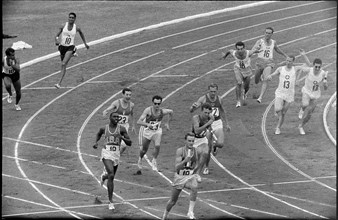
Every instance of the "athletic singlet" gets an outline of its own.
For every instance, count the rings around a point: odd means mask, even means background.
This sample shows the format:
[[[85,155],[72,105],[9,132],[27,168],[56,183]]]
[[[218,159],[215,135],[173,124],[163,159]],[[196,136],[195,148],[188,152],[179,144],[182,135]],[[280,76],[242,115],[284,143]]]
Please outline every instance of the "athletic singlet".
[[[160,113],[159,115],[155,115],[153,112],[153,108],[151,106],[150,108],[151,114],[146,116],[146,123],[149,123],[153,125],[151,128],[149,126],[148,129],[153,130],[158,130],[160,128],[161,122],[163,118],[163,111],[164,110],[160,109]]]
[[[271,44],[270,45],[266,45],[266,43],[264,39],[261,39],[259,44],[260,48],[260,50],[263,50],[259,53],[258,54],[258,58],[260,58],[266,60],[272,60],[273,58],[273,52],[275,44],[275,40],[271,40]]]
[[[198,134],[197,135],[194,129],[194,125],[192,125],[192,131],[195,135],[195,138],[202,138],[206,136],[206,133],[207,129],[211,126],[209,126],[204,130],[202,131]],[[209,121],[209,118],[206,118],[203,122],[203,119],[202,121],[200,115],[198,115],[199,121],[199,127],[203,126],[205,124]]]
[[[208,96],[209,95],[205,95],[206,99],[206,102],[211,104],[212,108],[212,110],[211,114],[213,114],[215,118],[215,121],[220,119],[221,118],[220,113],[221,104],[220,101],[219,96],[217,96],[215,101],[211,101]]]
[[[109,128],[109,124],[107,125],[106,125],[104,137],[105,142],[105,146],[107,150],[112,152],[114,154],[119,157],[120,155],[120,146],[122,139],[121,141],[120,134],[120,125],[118,124],[114,132],[111,132]]]
[[[68,46],[75,45],[76,26],[77,25],[73,24],[73,27],[71,31],[68,30],[68,23],[67,21],[62,31],[61,36],[61,40],[60,44],[63,46]]]
[[[317,75],[314,74],[314,68],[310,68],[308,75],[305,79],[305,83],[304,85],[305,89],[309,91],[310,92],[319,92],[320,94],[320,82],[322,82],[324,77],[325,71],[321,70],[319,74]]]
[[[132,107],[131,109],[132,102],[128,102],[127,107],[125,108],[122,107],[122,101],[120,98],[118,101],[118,106],[115,112],[119,114],[119,124],[125,124],[129,122],[129,117],[131,113]]]
[[[235,62],[234,66],[243,70],[245,70],[249,68],[251,64],[251,60],[249,56],[249,50],[246,50],[246,55],[244,59],[240,59],[234,54],[236,54],[236,50],[235,49],[232,53],[233,58],[234,56]]]
[[[4,66],[3,64],[2,72],[7,74],[10,75],[14,73],[15,73],[15,71],[12,66],[8,66],[7,61],[7,57],[6,55],[3,59],[5,60],[3,60]]]
[[[291,69],[287,69],[287,67],[286,66],[282,66],[280,71],[278,88],[277,88],[276,92],[282,93],[285,94],[293,95],[295,91],[295,87],[296,75],[295,67],[293,65]]]
[[[190,161],[186,162],[183,167],[183,168],[177,171],[177,174],[182,175],[192,175],[195,168],[197,164],[197,153],[195,148],[192,148],[191,150],[193,155]],[[183,147],[183,151],[182,160],[183,161],[188,154],[188,150],[185,149],[185,147]]]

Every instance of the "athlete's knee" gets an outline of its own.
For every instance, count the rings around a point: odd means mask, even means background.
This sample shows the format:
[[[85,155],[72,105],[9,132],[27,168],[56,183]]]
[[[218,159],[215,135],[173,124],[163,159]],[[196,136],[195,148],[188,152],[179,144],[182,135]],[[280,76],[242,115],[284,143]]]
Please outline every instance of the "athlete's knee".
[[[108,175],[107,179],[112,180],[114,180],[115,174],[114,176],[114,172],[110,172],[112,173],[108,173]]]

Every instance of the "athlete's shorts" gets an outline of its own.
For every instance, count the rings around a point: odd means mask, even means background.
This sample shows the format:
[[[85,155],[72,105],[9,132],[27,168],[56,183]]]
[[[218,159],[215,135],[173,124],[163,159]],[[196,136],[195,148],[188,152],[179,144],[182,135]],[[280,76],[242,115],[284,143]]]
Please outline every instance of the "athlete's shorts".
[[[219,129],[223,130],[223,123],[221,119],[217,119],[219,120],[215,120],[211,125],[212,130],[219,130]]]
[[[316,99],[320,98],[321,94],[320,90],[316,91],[317,92],[312,92],[307,89],[304,87],[302,87],[302,105],[304,106],[308,106],[311,99],[317,100]]]
[[[13,74],[7,74],[3,72],[2,73],[2,79],[6,78],[4,77],[9,77],[12,81],[13,83],[19,80],[20,78],[20,73],[16,71],[15,70]]]
[[[236,80],[238,84],[241,84],[245,78],[250,77],[251,77],[252,73],[252,71],[251,67],[249,67],[245,69],[238,68],[237,66],[234,66],[234,71]]]
[[[159,146],[161,141],[162,132],[162,128],[158,128],[158,129],[154,131],[155,130],[151,130],[147,128],[145,128],[143,132],[143,137],[149,140],[153,140],[155,145],[155,146]]]
[[[119,164],[120,155],[119,154],[121,153],[117,152],[119,153],[112,151],[111,152],[108,148],[107,150],[105,145],[102,149],[101,154],[101,161],[103,158],[106,159],[113,161],[114,165],[115,166]]]
[[[60,53],[61,57],[64,57],[67,51],[72,51],[74,54],[75,50],[75,45],[67,46],[60,45],[59,44],[58,49]]]
[[[195,140],[193,146],[195,148],[196,148],[201,145],[204,144],[208,144],[208,139],[206,137],[200,138],[196,138],[195,136]]]
[[[198,174],[186,175],[180,175],[176,173],[175,172],[174,178],[174,182],[173,180],[172,186],[177,189],[180,190],[184,188],[188,182],[192,182],[194,186],[195,185],[199,184],[197,182]]]
[[[294,92],[284,93],[277,90],[275,92],[275,97],[277,98],[281,98],[279,99],[285,100],[285,101],[290,103],[294,101],[295,92],[294,94]]]

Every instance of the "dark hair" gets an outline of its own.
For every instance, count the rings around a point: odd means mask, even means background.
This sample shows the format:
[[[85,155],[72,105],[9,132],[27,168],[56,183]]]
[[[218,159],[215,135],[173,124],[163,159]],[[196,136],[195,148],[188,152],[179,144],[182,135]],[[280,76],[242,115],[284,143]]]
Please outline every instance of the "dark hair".
[[[12,48],[7,48],[5,52],[6,56],[12,55],[10,54],[16,51]]]
[[[154,99],[161,100],[162,103],[162,97],[158,95],[156,95],[152,97],[152,101],[156,100]]]
[[[109,119],[110,118],[111,118],[113,114],[117,114],[118,116],[118,113],[116,112],[111,112],[110,115]]]
[[[188,136],[196,137],[195,136],[195,134],[191,132],[189,132],[185,134],[185,140],[186,140]]]
[[[294,62],[295,60],[295,56],[293,55],[288,56],[293,59]]]
[[[69,16],[72,15],[76,18],[76,14],[74,12],[70,12],[69,15]]]
[[[218,85],[215,83],[211,83],[208,87],[209,90],[211,86],[212,87],[214,88],[215,86],[218,91]]]
[[[206,102],[205,104],[204,102],[201,106],[201,110],[205,109],[212,110],[212,108],[211,104]]]
[[[272,31],[273,34],[274,30],[272,27],[268,27],[265,29],[268,29]]]
[[[316,58],[315,60],[314,58],[313,65],[316,64],[314,63],[322,65],[322,60],[318,58]]]
[[[125,94],[126,91],[130,91],[131,93],[131,89],[129,88],[125,88],[122,90],[122,94]]]
[[[237,46],[243,46],[243,48],[245,48],[245,44],[241,41],[240,41],[236,43],[235,46],[237,50]]]

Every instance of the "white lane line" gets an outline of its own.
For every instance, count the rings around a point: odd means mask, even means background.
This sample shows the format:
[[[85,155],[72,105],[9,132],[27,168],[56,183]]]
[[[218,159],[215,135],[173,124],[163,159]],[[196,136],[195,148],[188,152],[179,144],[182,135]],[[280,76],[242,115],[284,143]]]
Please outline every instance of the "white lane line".
[[[34,118],[49,106],[57,100],[76,89],[76,88],[80,87],[90,81],[98,78],[114,71],[125,67],[144,60],[150,58],[159,54],[163,53],[165,51],[160,51],[162,52],[155,53],[139,59],[113,69],[104,73],[98,75],[84,82],[69,90],[68,90],[55,98],[49,102],[41,108],[34,114],[32,115],[24,125],[21,130],[18,136],[17,140],[15,144],[15,151],[14,149],[15,154],[15,158],[18,158],[18,154],[19,142],[21,139],[25,130]],[[38,189],[34,183],[30,181],[26,174],[21,167],[20,162],[18,159],[15,160],[17,167],[21,174],[37,192],[41,195],[47,200],[56,206],[60,208],[69,214],[76,218],[81,219],[80,217],[67,210],[63,208],[57,204],[43,193],[42,191]],[[156,218],[158,218],[157,215]]]
[[[318,214],[312,212],[305,209],[299,207],[283,200],[273,196],[251,185],[240,178],[234,174],[229,170],[222,165],[212,154],[211,156],[212,160],[217,164],[226,172],[235,178],[242,183],[246,185],[251,188],[251,189],[267,196],[274,200],[278,201],[286,205],[294,208],[303,212],[319,217],[319,218],[328,219],[328,218]]]
[[[31,87],[29,88],[22,88],[22,90],[44,90],[48,89],[48,90],[52,89],[56,89],[56,87]],[[59,89],[71,89],[75,87],[73,87],[62,87]]]
[[[308,15],[329,10],[335,9],[337,7],[330,7],[332,8],[320,9],[322,10],[312,11],[307,13],[299,14],[278,19],[249,26],[226,32],[211,36],[201,39],[187,43],[177,46],[176,46],[172,48],[173,50],[194,44],[200,42],[214,38],[215,38],[231,33],[237,32],[241,30],[246,30],[249,28],[257,27],[268,24],[270,25],[271,23],[285,20],[292,19],[299,17]],[[311,22],[307,24],[313,24],[324,21],[330,20],[335,18],[337,17],[330,17],[332,18],[328,18],[317,21]],[[301,27],[303,25],[298,25],[300,26],[295,26],[291,28]],[[278,31],[273,32],[276,33],[278,33]]]
[[[74,65],[66,68],[68,70],[81,65],[87,63],[91,62],[106,56],[116,53],[129,49],[136,47],[153,42],[160,40],[178,35],[179,35],[193,31],[194,31],[212,26],[230,22],[230,20],[228,21],[221,22],[214,24],[208,25],[186,31],[181,32],[174,34],[169,35],[151,40],[120,49],[100,56],[96,57],[80,63]],[[276,10],[257,14],[232,20],[232,21],[236,20],[240,20],[249,17],[257,16],[259,15],[271,13],[276,11],[280,11],[289,9],[294,8],[320,3],[321,2],[317,2],[313,3],[307,4],[302,5],[294,6],[288,8],[280,9]],[[60,73],[60,70],[49,75],[39,79],[23,87],[22,89],[24,89],[34,84],[43,80],[59,73]],[[30,65],[34,63],[34,62],[29,61],[32,63],[28,65]],[[3,100],[5,100],[7,96],[2,99]],[[275,33],[280,32],[279,30]],[[297,27],[292,27],[295,28]]]
[[[81,154],[81,144],[80,144],[83,131],[85,127],[96,112],[104,105],[119,94],[122,92],[118,92],[113,95],[104,102],[102,103],[95,109],[92,112],[86,119],[80,129],[78,134],[77,143],[77,147],[79,154],[79,158],[81,162],[85,168],[88,172],[92,173],[84,161]],[[209,53],[204,53],[200,55],[189,59],[174,65],[168,67],[164,69],[154,73],[142,79],[138,82],[133,83],[128,87],[132,87],[140,82],[145,80],[164,71],[174,67],[181,64],[197,58],[205,55]],[[186,84],[180,87],[176,90],[171,93],[166,97],[165,96],[164,100],[168,97],[175,93],[177,91],[189,84],[223,67],[231,64],[235,62],[230,62],[230,63],[220,66],[212,71],[206,73],[192,80]],[[100,180],[93,175],[92,176],[98,181],[96,182],[100,182]],[[281,46],[288,44],[289,43],[285,43],[280,45]],[[149,164],[150,164],[150,160],[147,160]],[[233,214],[231,213],[226,213],[231,215]],[[217,51],[218,50],[213,50],[213,52]],[[147,157],[145,154],[145,158],[147,159]],[[159,174],[164,176],[163,174],[159,173]],[[230,92],[232,90],[229,90],[229,94]],[[312,36],[314,35],[309,35]]]
[[[29,183],[35,183],[41,185],[47,186],[68,191],[75,193],[92,197],[98,197],[100,196],[96,195],[90,193],[77,190],[75,190],[68,188],[52,184],[40,182],[40,181],[18,177],[17,177],[10,175],[2,173],[2,176],[12,178],[18,180],[27,181]],[[56,206],[63,210],[65,208],[63,207],[62,207]]]
[[[182,218],[179,219],[186,219],[187,217],[187,216],[183,214],[179,214],[174,212],[170,212],[170,216],[171,215],[177,216]],[[161,210],[151,207],[144,207],[147,209],[156,211],[161,213],[162,214],[163,214],[163,210]]]
[[[278,196],[292,199],[305,202],[314,204],[324,206],[331,207],[335,208],[333,207],[337,207],[334,205],[328,204],[320,202],[318,202],[306,199],[302,199],[297,197],[290,196],[282,194],[276,193],[265,191],[266,193]]]
[[[134,30],[129,31],[119,34],[110,36],[93,41],[89,42],[88,45],[93,45],[101,43],[115,39],[123,37],[140,32],[146,30],[158,28],[164,26],[173,24],[198,18],[211,16],[216,14],[245,9],[246,8],[254,7],[262,5],[271,3],[275,3],[275,1],[259,1],[261,2],[252,3],[223,9],[195,15],[169,21],[141,28]],[[35,59],[22,64],[20,67],[23,68],[54,57],[59,55],[59,52],[54,52],[56,53],[49,54],[45,56],[41,57]],[[178,33],[159,38],[155,39],[157,40],[148,41],[148,43],[151,42],[162,39],[178,35],[189,32],[208,27],[228,22],[226,20],[225,22],[221,22],[211,25],[209,25]],[[300,5],[295,6],[287,8],[287,9],[300,7],[314,4],[321,3],[320,1],[317,2]],[[82,45],[75,46],[79,49],[84,48],[84,44],[80,44]],[[260,13],[251,16],[258,16],[262,14],[266,14],[266,12]],[[282,11],[280,9],[274,11]],[[239,19],[244,19],[243,17]],[[272,13],[271,11],[268,13]]]
[[[272,145],[267,135],[266,130],[266,125],[265,127],[267,115],[271,108],[274,103],[275,99],[273,99],[268,106],[265,111],[263,115],[261,126],[262,134],[267,145],[274,153],[279,159],[280,159],[287,165],[298,173],[307,178],[324,187],[329,189],[333,191],[336,191],[336,189],[325,184],[315,179],[309,175],[305,173],[290,163],[290,162],[277,152],[277,151]],[[337,43],[333,43],[322,47],[316,48],[315,50],[309,51],[306,53],[310,53],[314,51],[320,50],[327,47],[330,47]],[[323,67],[323,69],[331,65],[332,63]],[[304,79],[305,77],[301,78]]]
[[[64,151],[72,153],[77,153],[75,154],[79,153],[77,151],[73,151],[66,149],[61,148],[59,147],[55,147],[47,145],[36,143],[31,142],[27,141],[24,141],[17,139],[7,137],[3,137],[1,138],[5,139],[21,143],[29,144],[35,146],[43,147],[45,148],[54,149],[62,151]],[[95,155],[88,154],[84,153],[84,155],[91,157],[100,158],[99,156]],[[16,158],[18,158],[17,156]]]
[[[55,165],[44,163],[43,163],[36,161],[29,160],[21,158],[17,158],[10,156],[6,155],[2,155],[3,157],[11,159],[17,159],[23,161],[32,163],[40,165],[48,166],[53,168],[62,169],[64,170],[78,172],[83,174],[90,175],[88,172],[80,171],[81,170],[72,169],[65,167]],[[123,183],[136,186],[150,189],[155,190],[159,190],[163,191],[163,189],[159,188],[158,188],[147,186],[140,184],[131,182],[118,179],[115,178],[114,181]],[[78,152],[74,152],[72,153],[76,153]],[[98,158],[100,157],[94,156]],[[167,191],[166,189],[165,191]]]
[[[75,86],[74,90],[76,88]]]
[[[91,84],[98,83],[98,84],[105,83],[118,83],[123,81],[91,81],[86,83],[93,83]]]
[[[151,77],[153,77],[153,78],[168,77],[186,77],[190,75],[156,75]]]
[[[332,96],[331,96],[326,105],[324,109],[323,116],[324,128],[326,132],[327,135],[333,144],[336,146],[336,140],[332,135],[329,128],[327,121],[327,117],[328,113],[329,110],[332,105],[331,104],[335,99],[336,101],[336,90]]]
[[[15,197],[6,195],[3,195],[3,197],[28,203],[32,204],[49,208],[53,209],[57,209],[53,211],[43,211],[31,213],[25,213],[15,214],[11,214],[3,215],[2,213],[2,217],[8,217],[23,216],[39,214],[47,213],[58,212],[62,212],[65,210],[56,207],[44,204],[31,201],[28,200]],[[74,211],[69,211],[76,214],[81,215],[92,218],[99,219],[98,217],[82,213]]]
[[[242,206],[231,204],[224,202],[216,201],[211,199],[207,199],[208,201],[220,204],[227,206],[231,206],[237,208],[246,210],[254,212],[256,212],[268,215],[277,216],[277,217],[290,218],[287,216],[278,214],[264,211],[256,209],[249,208]]]

